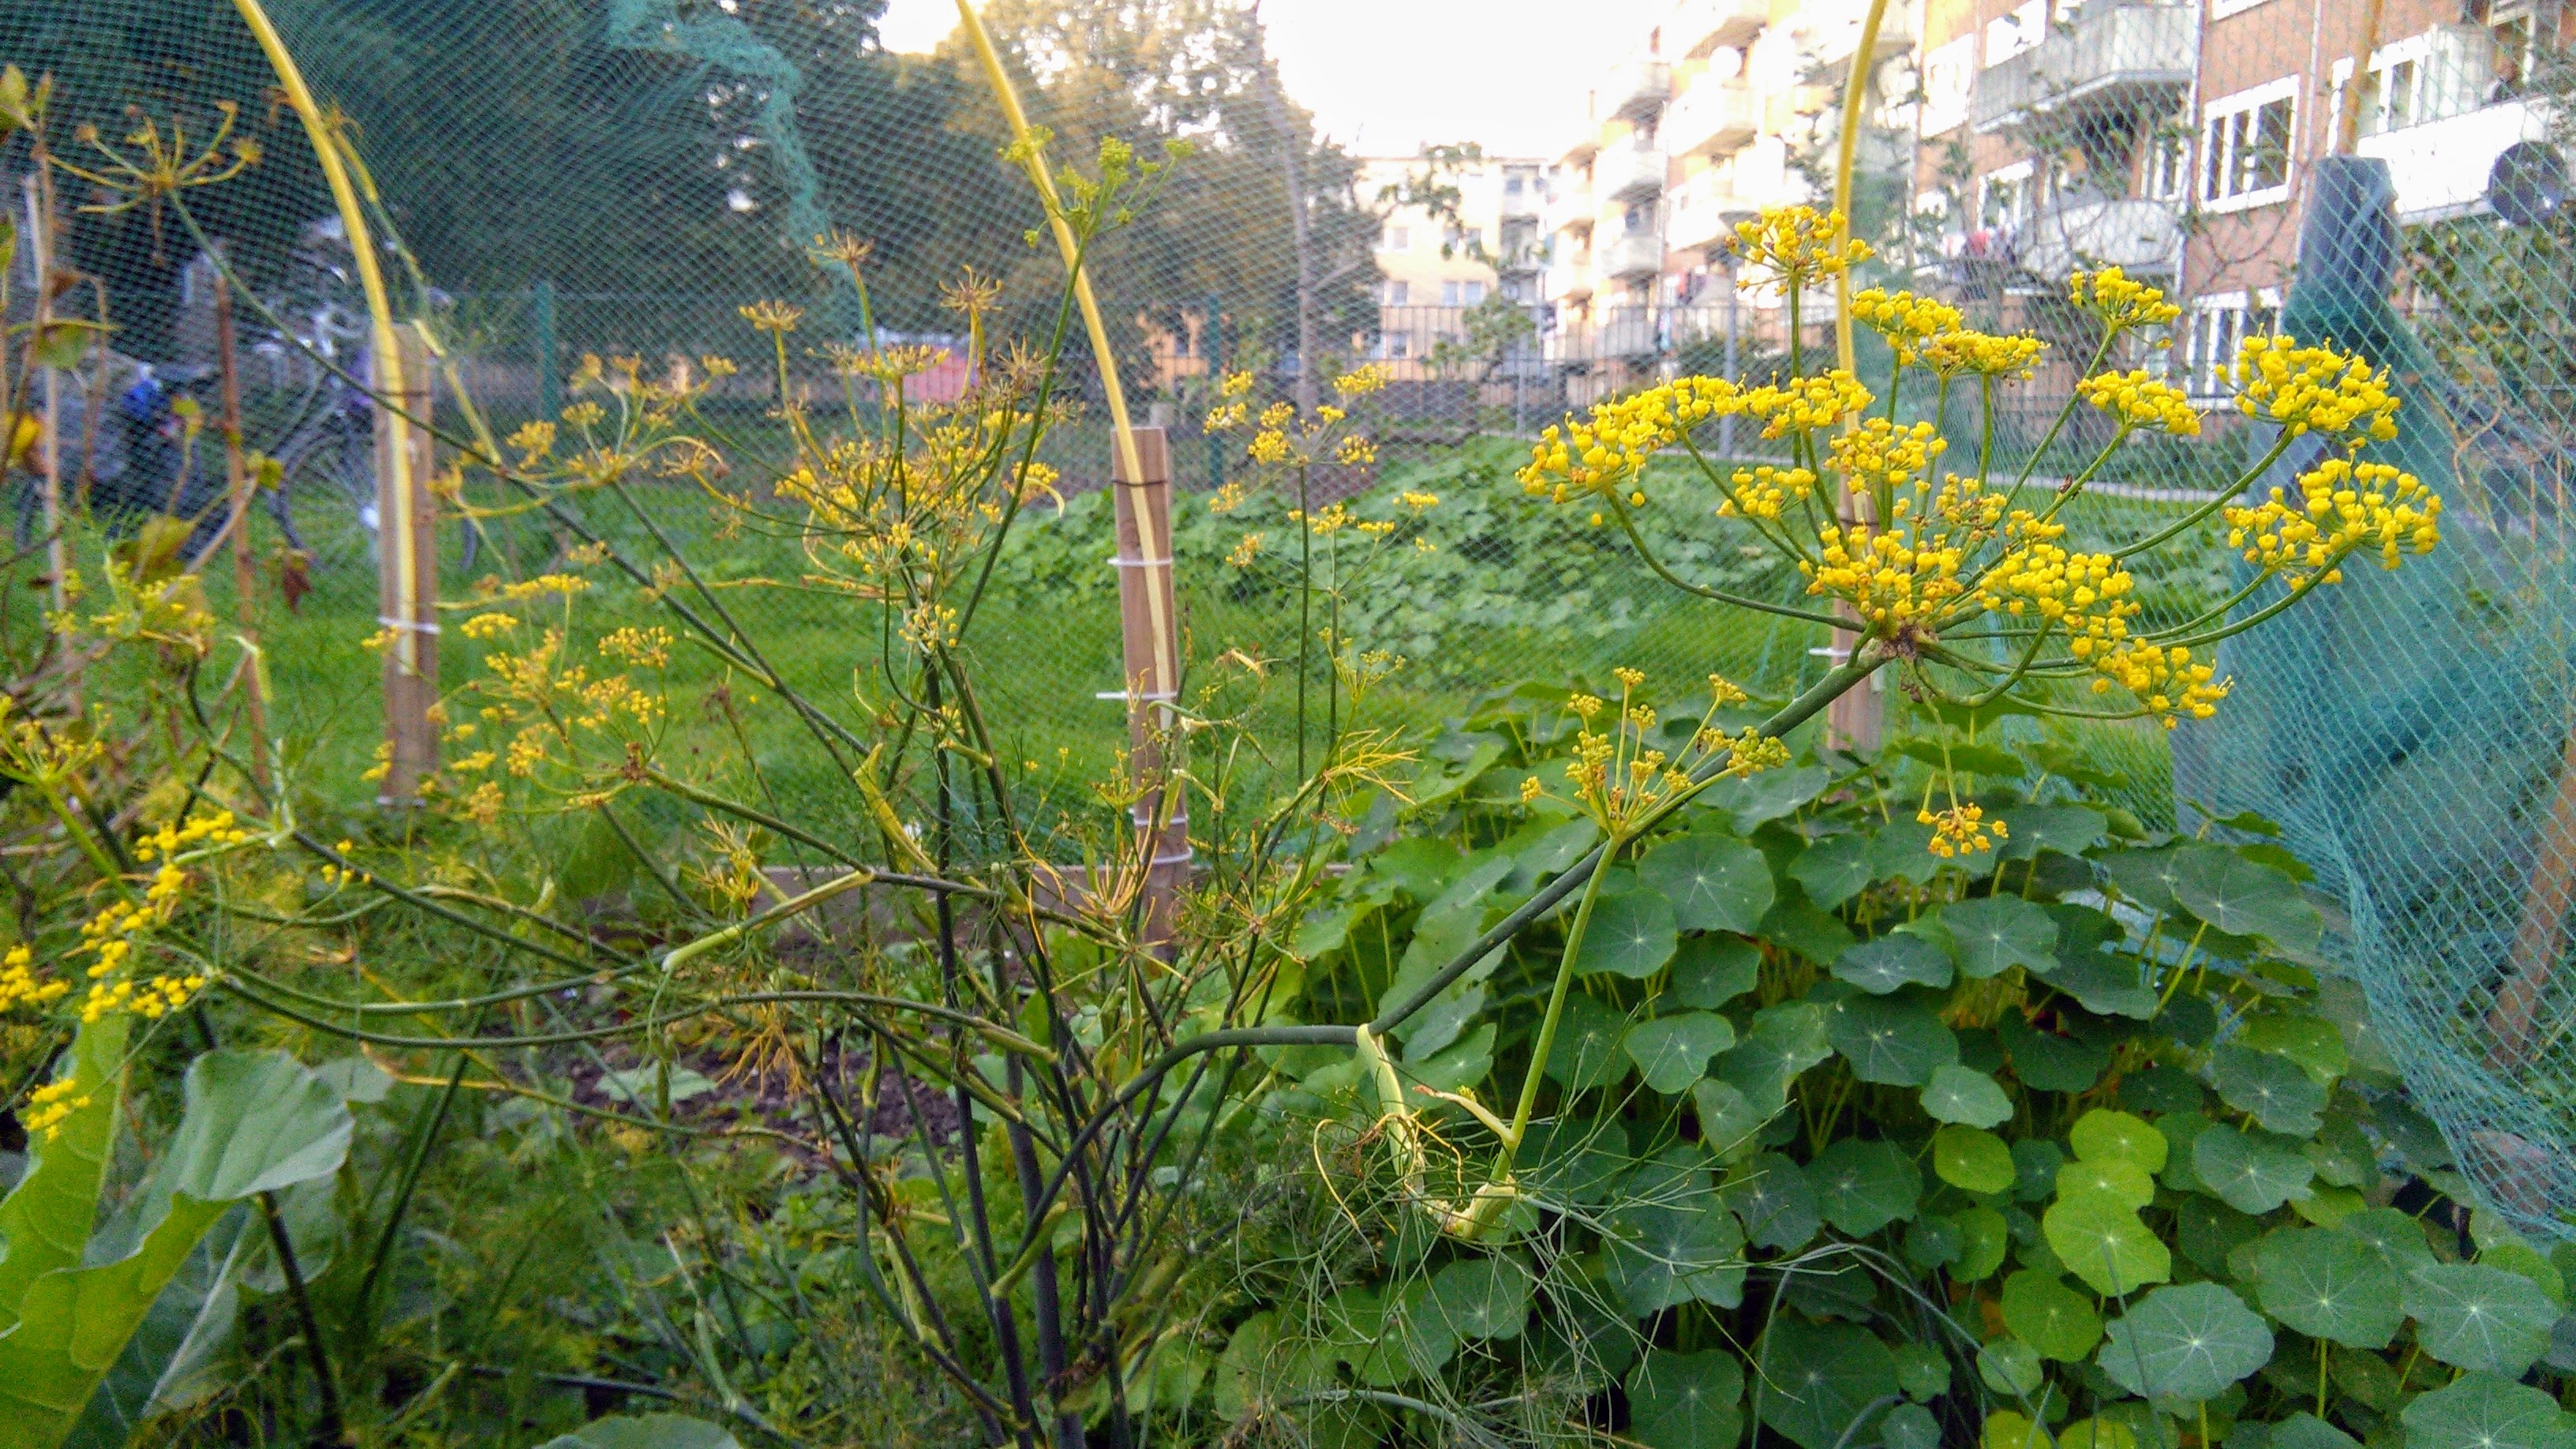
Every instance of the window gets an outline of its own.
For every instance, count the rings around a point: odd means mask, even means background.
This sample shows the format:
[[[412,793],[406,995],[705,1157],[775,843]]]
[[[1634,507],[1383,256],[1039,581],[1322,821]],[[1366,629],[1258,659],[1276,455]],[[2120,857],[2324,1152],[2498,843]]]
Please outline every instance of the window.
[[[2201,200],[2216,209],[2233,210],[2286,200],[2295,135],[2296,76],[2286,78],[2212,103],[2206,108],[2201,137]]]
[[[1391,280],[1384,283],[1384,305],[1391,307],[1402,307],[1410,304],[1409,282],[1401,280]]]
[[[2190,167],[2190,147],[2187,127],[2165,122],[2155,127],[2146,139],[2142,177],[2142,195],[2150,199],[2179,202],[2184,199],[2188,190]]]
[[[1630,235],[1652,234],[1656,229],[1656,206],[1650,202],[1630,203],[1623,212],[1623,231]]]
[[[1442,281],[1440,306],[1454,308],[1461,305],[1461,283],[1455,280]]]
[[[2027,222],[2034,211],[2036,181],[2035,168],[2031,162],[2026,161],[1998,169],[1981,179],[1978,216],[1980,228],[1990,230],[2011,230]]]
[[[1464,283],[1462,291],[1464,305],[1472,307],[1481,304],[1485,299],[1487,288],[1483,281],[1471,280]]]
[[[1402,360],[1412,357],[1412,334],[1406,330],[1382,332],[1379,339],[1379,355],[1382,360]]]
[[[2275,289],[2262,289],[2256,293],[2239,292],[2206,296],[2195,301],[2183,361],[2187,374],[2184,384],[2189,395],[2203,399],[2223,398],[2229,394],[2229,372],[2245,339],[2269,334],[2273,329],[2280,296]]]
[[[1411,242],[1410,228],[1402,226],[1389,226],[1384,229],[1381,242],[1381,249],[1392,252],[1403,252],[1409,250]]]
[[[2518,87],[2529,15],[2527,8],[2520,19],[2503,21],[2501,30],[2449,24],[2375,50],[2362,89],[2358,130],[2363,135],[2375,135],[2459,115],[2504,98]],[[2347,57],[2334,63],[2335,124],[2341,125],[2351,89],[2353,62]]]

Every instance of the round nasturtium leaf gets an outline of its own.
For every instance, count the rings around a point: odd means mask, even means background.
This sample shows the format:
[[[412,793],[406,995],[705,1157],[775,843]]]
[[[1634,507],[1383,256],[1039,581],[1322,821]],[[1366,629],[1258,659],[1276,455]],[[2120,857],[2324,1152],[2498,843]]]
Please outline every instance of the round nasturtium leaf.
[[[2198,1133],[2193,1144],[2193,1172],[2221,1200],[2245,1213],[2261,1216],[2310,1191],[2315,1167],[2297,1143],[2265,1134],[2248,1134],[2228,1124],[2215,1124]]]
[[[1813,1238],[1821,1224],[1815,1194],[1804,1172],[1794,1161],[1778,1153],[1760,1153],[1737,1164],[1728,1173],[1719,1190],[1720,1200],[1737,1215],[1752,1246],[1789,1251],[1803,1246]]]
[[[1673,838],[1647,852],[1636,864],[1638,878],[1668,901],[1675,921],[1682,929],[1752,933],[1774,900],[1774,882],[1765,856],[1752,846],[1715,833],[1696,831]]]
[[[2264,1128],[2291,1136],[2310,1137],[2322,1128],[2320,1116],[2327,1102],[2327,1091],[2296,1063],[2284,1057],[2233,1044],[2219,1046],[2212,1055],[2213,1076],[2222,1099],[2230,1106],[2248,1113]]]
[[[1884,1343],[1866,1330],[1848,1323],[1811,1324],[1796,1314],[1777,1314],[1755,1347],[1755,1372],[1750,1376],[1759,1420],[1804,1449],[1830,1449],[1864,1440],[1844,1436],[1878,1400],[1898,1393],[1895,1361]]]
[[[1688,1011],[1640,1022],[1628,1028],[1623,1045],[1627,1055],[1635,1062],[1646,1085],[1661,1094],[1679,1094],[1701,1079],[1710,1058],[1734,1046],[1736,1033],[1726,1017],[1707,1011]]]
[[[2141,1222],[2135,1210],[2121,1199],[2099,1194],[2086,1194],[2061,1200],[2046,1211],[2042,1223],[2046,1243],[2066,1269],[2101,1295],[2125,1294],[2170,1279],[2170,1254],[2164,1243]]]
[[[1651,977],[1672,957],[1677,943],[1676,922],[1672,907],[1658,891],[1637,888],[1597,898],[1574,962],[1577,975],[1611,974],[1634,979]]]
[[[1767,1119],[1733,1083],[1714,1078],[1704,1078],[1691,1087],[1691,1099],[1699,1124],[1702,1142],[1723,1161],[1732,1160],[1751,1148],[1755,1138]]]
[[[2238,1026],[2237,1039],[2245,1046],[2284,1057],[2296,1063],[2323,1082],[2342,1076],[2350,1067],[2350,1052],[2339,1027],[2324,1017],[2303,1010],[2271,1012],[2249,1017]]]
[[[1948,934],[1960,973],[1971,979],[1987,979],[2015,966],[2043,975],[2053,967],[2059,928],[2043,908],[2008,894],[1955,902],[1943,907],[1935,918]]]
[[[1720,932],[1685,937],[1678,945],[1670,967],[1668,989],[1676,1001],[1684,1007],[1712,1010],[1755,989],[1759,981],[1760,952],[1752,943],[1737,936]]]
[[[2100,1193],[2116,1198],[2131,1208],[2142,1209],[2153,1203],[2156,1188],[2152,1177],[2136,1163],[2113,1159],[2069,1162],[2060,1167],[2056,1183],[2056,1194],[2063,1199],[2090,1193]]]
[[[1713,1196],[1704,1193],[1678,1203],[1623,1207],[1609,1215],[1604,1224],[1610,1282],[1624,1309],[1640,1317],[1695,1299],[1728,1309],[1741,1302],[1744,1236],[1735,1216]]]
[[[1950,1267],[1949,1276],[1954,1283],[1977,1282],[1991,1276],[2002,1264],[2011,1245],[2010,1225],[2001,1212],[1991,1207],[1977,1206],[1952,1215],[1961,1237],[1961,1257]]]
[[[1979,1128],[1995,1127],[2011,1119],[2014,1112],[2013,1103],[1991,1076],[1960,1064],[1952,1063],[1935,1067],[1919,1098],[1927,1114],[1937,1121]]]
[[[2064,1285],[2058,1276],[2025,1269],[2007,1277],[2001,1293],[2001,1311],[2006,1328],[2045,1357],[2063,1362],[2077,1362],[2089,1356],[2102,1335],[2103,1324],[2091,1301]]]
[[[2405,1312],[2417,1321],[2417,1339],[2426,1353],[2441,1361],[2464,1369],[2515,1378],[2526,1372],[2547,1348],[2558,1311],[2538,1284],[2516,1273],[2479,1264],[2437,1263],[2417,1269],[2407,1277],[2402,1293]]]
[[[2322,919],[2316,908],[2304,898],[2296,881],[2280,870],[2218,846],[2196,843],[2180,847],[2171,863],[2170,880],[2174,897],[2197,917],[2234,936],[2261,936],[2278,946],[2297,951],[2313,950],[2321,936]]]
[[[2268,1449],[2362,1449],[2360,1442],[2310,1413],[2303,1412],[2273,1425]],[[2393,1370],[2388,1373],[2393,1385],[2395,1376]]]
[[[2257,1297],[2264,1311],[2300,1334],[2363,1349],[2385,1349],[2403,1321],[2403,1276],[2358,1238],[2325,1229],[2309,1229],[2273,1234],[2254,1248]]]
[[[1832,965],[1832,975],[1876,995],[1887,995],[1910,983],[1937,988],[1950,986],[1956,970],[1947,952],[1922,936],[1899,931],[1861,944],[1841,954]]]
[[[2054,1194],[2057,1170],[2064,1164],[2064,1154],[2055,1143],[2036,1138],[2022,1138],[2014,1141],[2010,1148],[2016,1170],[2015,1196],[2022,1202],[2041,1202]]]
[[[1769,1114],[1785,1105],[1787,1089],[1797,1076],[1834,1054],[1826,1029],[1826,1008],[1811,1001],[1782,1002],[1756,1012],[1736,1046],[1720,1056],[1713,1074],[1736,1085],[1757,1108]]]
[[[1805,1169],[1823,1219],[1848,1236],[1861,1237],[1877,1232],[1892,1222],[1912,1218],[1921,1194],[1921,1175],[1911,1159],[1893,1143],[1845,1138],[1826,1147]]]
[[[1625,1380],[1631,1415],[1630,1437],[1652,1449],[1732,1449],[1742,1436],[1744,1375],[1740,1359],[1730,1350],[1719,1348],[1690,1354],[1655,1348],[1642,1355]]]
[[[2555,1398],[2545,1392],[2492,1374],[2472,1372],[2438,1390],[2416,1397],[2400,1412],[2407,1449],[2569,1449],[2576,1439],[2566,1428]]]
[[[2137,1449],[2137,1436],[2128,1424],[2115,1420],[2096,1417],[2080,1420],[2066,1426],[2058,1437],[2058,1449]]]
[[[2018,1077],[2026,1087],[2044,1091],[2079,1092],[2089,1090],[2100,1078],[2109,1061],[2108,1051],[2055,1033],[2035,1029],[2016,1012],[2008,1012],[2000,1023],[2000,1036]]]
[[[1572,1091],[1590,1090],[1608,1086],[1625,1074],[1625,1056],[1621,1049],[1628,1027],[1627,1018],[1612,1007],[1580,992],[1568,995],[1548,1057],[1546,1074]]]
[[[1853,1073],[1861,1081],[1886,1085],[1921,1086],[1930,1079],[1936,1067],[1957,1061],[1959,1050],[1956,1036],[1931,1008],[1914,1001],[1890,997],[1856,996],[1836,1003],[1827,1010],[1826,1029],[1833,1047],[1850,1061]]]
[[[2025,1416],[2012,1410],[1997,1410],[1987,1414],[1977,1449],[2056,1449],[2057,1439],[2043,1425],[2034,1423]]]
[[[1983,1194],[1999,1194],[2011,1189],[2017,1178],[2010,1150],[2000,1137],[1979,1128],[1953,1124],[1937,1129],[1931,1141],[1934,1172],[1942,1181],[1966,1191]]]
[[[1940,1423],[1928,1409],[1919,1404],[1903,1404],[1890,1409],[1880,1427],[1880,1449],[1940,1449]]]
[[[1869,884],[1874,874],[1869,838],[1856,833],[1819,838],[1800,851],[1786,870],[1791,879],[1797,882],[1810,901],[1826,910],[1834,909]]]
[[[1990,1390],[2000,1395],[2019,1397],[2036,1393],[2046,1378],[2040,1354],[2035,1347],[2019,1339],[2007,1337],[1991,1341],[1980,1349],[1977,1360],[1979,1376]]]
[[[1918,1403],[1928,1402],[1947,1392],[1951,1382],[1951,1365],[1947,1355],[1935,1346],[1914,1342],[1901,1342],[1890,1346],[1896,1365],[1900,1389],[1909,1398]]]
[[[2195,1403],[2212,1399],[2269,1362],[2275,1343],[2270,1328],[2236,1294],[2218,1283],[2197,1283],[2160,1288],[2146,1296],[2110,1325],[2096,1362],[2115,1383],[2139,1396]]]
[[[2336,1223],[2334,1230],[2362,1242],[2402,1275],[2438,1261],[2428,1242],[2424,1222],[2396,1208],[2366,1208]]]
[[[1531,1281],[1529,1273],[1519,1262],[1507,1257],[1481,1257],[1449,1263],[1433,1276],[1425,1310],[1436,1315],[1452,1335],[1461,1341],[1517,1338],[1529,1314]]]
[[[2079,1161],[2120,1161],[2134,1164],[2149,1174],[2160,1172],[2167,1163],[2169,1144],[2163,1134],[2144,1120],[2126,1112],[2099,1108],[2086,1112],[2070,1130],[2070,1142]]]

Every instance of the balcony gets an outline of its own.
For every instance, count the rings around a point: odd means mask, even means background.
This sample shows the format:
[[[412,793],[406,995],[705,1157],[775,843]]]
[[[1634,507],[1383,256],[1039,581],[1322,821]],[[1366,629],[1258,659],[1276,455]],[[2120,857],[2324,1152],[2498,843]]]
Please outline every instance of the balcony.
[[[2357,144],[2358,154],[2387,162],[2400,218],[2413,223],[2470,213],[2489,201],[2488,188],[2504,152],[2523,143],[2546,143],[2551,133],[2551,118],[2541,104],[2530,99],[2515,99],[2439,119],[2361,137]]]
[[[1551,301],[1587,298],[1594,292],[1589,254],[1568,253],[1551,262],[1544,274],[1544,296]]]
[[[1723,154],[1748,143],[1760,132],[1764,109],[1762,97],[1741,80],[1702,80],[1685,90],[1668,109],[1659,133],[1674,155]]]
[[[1589,180],[1573,179],[1562,185],[1550,196],[1545,215],[1546,228],[1552,232],[1588,233],[1597,215],[1597,205]]]
[[[2052,32],[2036,46],[1981,72],[1975,80],[1970,109],[1973,130],[1985,134],[2045,113],[2173,108],[2192,79],[2197,47],[2195,8],[2187,5],[2131,4],[2102,7],[2096,2],[2071,28]]]
[[[1624,279],[1656,274],[1664,268],[1665,250],[1662,238],[1655,233],[1620,233],[1605,240],[1598,248],[1601,273],[1610,277]]]
[[[2019,229],[2018,253],[2021,269],[2050,282],[2062,281],[2077,268],[2116,265],[2131,275],[2151,277],[2171,275],[2182,238],[2176,204],[2157,200],[2096,198],[2064,202]]]
[[[1601,92],[1601,105],[1605,116],[1635,120],[1650,116],[1663,107],[1671,95],[1671,67],[1660,59],[1637,59],[1625,63],[1613,73]]]
[[[1664,26],[1666,41],[1688,59],[1701,59],[1716,49],[1741,47],[1751,41],[1770,21],[1769,0],[1687,0]]]
[[[1650,199],[1662,192],[1667,176],[1667,160],[1662,150],[1653,147],[1621,146],[1602,151],[1595,164],[1595,189],[1603,198],[1620,203]]]
[[[1722,246],[1732,235],[1736,222],[1758,213],[1760,206],[1737,191],[1735,177],[1714,171],[1702,173],[1674,192],[1667,230],[1668,245],[1675,250],[1706,250]]]

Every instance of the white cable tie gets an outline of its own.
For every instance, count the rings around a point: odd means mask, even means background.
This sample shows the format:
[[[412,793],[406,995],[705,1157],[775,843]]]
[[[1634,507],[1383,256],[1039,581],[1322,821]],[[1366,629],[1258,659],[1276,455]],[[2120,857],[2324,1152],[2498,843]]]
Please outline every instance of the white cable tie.
[[[1161,559],[1130,559],[1113,555],[1109,560],[1114,566],[1122,568],[1170,568],[1174,561],[1168,557]]]
[[[437,635],[442,632],[441,627],[433,622],[426,622],[403,620],[379,615],[376,620],[380,625],[388,628],[403,629],[418,633]]]
[[[1172,691],[1152,691],[1142,692],[1120,691],[1095,692],[1095,699],[1104,701],[1113,700],[1125,702],[1168,702],[1177,699],[1177,693]]]
[[[1150,866],[1158,866],[1188,863],[1194,860],[1194,851],[1185,850],[1177,855],[1155,855],[1150,862]]]
[[[1806,653],[1811,656],[1820,656],[1828,658],[1839,664],[1848,661],[1853,652],[1851,648],[1842,646],[1821,646],[1809,648]]]

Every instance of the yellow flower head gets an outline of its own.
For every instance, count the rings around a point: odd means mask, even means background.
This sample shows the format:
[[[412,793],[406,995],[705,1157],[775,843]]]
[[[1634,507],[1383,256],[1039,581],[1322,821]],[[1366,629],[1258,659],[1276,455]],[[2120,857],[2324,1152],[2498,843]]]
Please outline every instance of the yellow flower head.
[[[1950,304],[1904,291],[1891,293],[1879,288],[1870,288],[1854,294],[1851,301],[1853,319],[1887,339],[1900,365],[1914,365],[1922,343],[1934,337],[1963,327],[1962,313]]]
[[[2076,271],[2069,278],[2069,297],[2075,306],[2099,318],[2111,334],[2139,327],[2168,325],[2180,315],[2180,307],[2166,300],[2163,290],[2130,280],[2119,266],[2108,266],[2094,272]]]
[[[2292,501],[2277,487],[2266,501],[2252,508],[2230,507],[2223,511],[2230,546],[2267,571],[2276,571],[2294,588],[2341,582],[2341,561],[2359,549],[2375,548],[2384,568],[2395,569],[2404,552],[2427,553],[2438,543],[2442,501],[2413,476],[2392,465],[2337,457],[2324,460],[2296,479],[2300,497]]]
[[[2032,375],[2045,345],[2039,338],[2023,335],[1998,335],[1960,329],[1928,340],[1919,351],[1922,363],[1942,378],[1969,375],[2001,379],[2026,380]]]
[[[2401,402],[2389,386],[2386,370],[2373,371],[2364,359],[2331,346],[2299,346],[2293,339],[2253,337],[2244,341],[2232,373],[2241,412],[2281,425],[2293,438],[2314,430],[2350,443],[2393,440],[2397,435],[2395,417]]]
[[[1582,422],[1568,417],[1562,425],[1546,428],[1533,449],[1532,460],[1518,475],[1526,491],[1561,503],[1586,494],[1616,495],[1633,491],[1630,485],[1654,453],[1675,446],[1707,420],[1743,411],[1747,398],[1731,383],[1721,379],[1694,376],[1681,378],[1595,405]]]
[[[2150,376],[2143,368],[2122,374],[2104,372],[2080,381],[2078,391],[2087,403],[2111,416],[2124,432],[2138,430],[2159,431],[2186,438],[2200,434],[2200,417],[2181,389]]]
[[[1794,431],[1814,431],[1836,427],[1846,416],[1864,411],[1874,399],[1870,391],[1849,373],[1835,369],[1819,375],[1796,378],[1786,384],[1767,385],[1744,396],[1743,411],[1763,421],[1762,437],[1776,440]]]
[[[1774,281],[1786,287],[1803,288],[1827,279],[1875,255],[1867,243],[1847,236],[1846,218],[1839,212],[1824,213],[1806,205],[1767,209],[1757,218],[1740,223],[1729,245],[1748,270],[1747,285]]]
[[[1220,382],[1220,395],[1227,400],[1241,399],[1250,393],[1255,383],[1254,373],[1247,370],[1226,374]]]
[[[1338,396],[1348,399],[1366,396],[1382,390],[1390,379],[1390,371],[1382,365],[1372,363],[1336,378],[1333,383],[1333,389]]]
[[[1815,472],[1802,468],[1782,468],[1767,463],[1751,469],[1738,469],[1731,475],[1727,495],[1715,510],[1719,516],[1771,520],[1780,519],[1786,506],[1812,496],[1818,480]]]
[[[738,313],[757,330],[769,334],[781,336],[796,329],[803,314],[802,309],[782,301],[763,300],[739,307]]]
[[[1881,417],[1871,417],[1850,431],[1835,435],[1829,447],[1829,463],[1854,489],[1905,489],[1921,479],[1946,447],[1935,425],[1927,420],[1901,426]]]
[[[1917,822],[1934,827],[1927,849],[1931,854],[1947,859],[1962,853],[1980,853],[1991,849],[1996,839],[2008,837],[2008,829],[2003,821],[1986,821],[1978,804],[1954,804],[1937,813],[1927,806],[1918,812]]]

